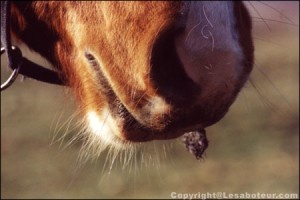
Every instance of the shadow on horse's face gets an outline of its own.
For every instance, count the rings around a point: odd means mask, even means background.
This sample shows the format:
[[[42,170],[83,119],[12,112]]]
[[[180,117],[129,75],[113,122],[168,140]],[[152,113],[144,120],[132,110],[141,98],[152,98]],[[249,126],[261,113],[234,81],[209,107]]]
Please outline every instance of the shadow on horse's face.
[[[81,109],[91,133],[107,144],[121,144],[130,141],[147,141],[157,139],[168,139],[177,137],[187,132],[204,128],[215,123],[223,117],[247,79],[253,65],[253,47],[251,35],[251,21],[248,13],[242,2],[170,2],[56,2],[14,3],[12,10],[13,16],[12,23],[14,35],[45,57],[62,72],[62,76],[67,79],[75,92]]]

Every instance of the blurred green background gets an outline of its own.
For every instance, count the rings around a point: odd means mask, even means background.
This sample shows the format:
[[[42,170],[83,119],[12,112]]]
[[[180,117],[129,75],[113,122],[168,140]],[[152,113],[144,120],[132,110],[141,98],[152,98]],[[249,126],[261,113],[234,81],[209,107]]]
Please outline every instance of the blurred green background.
[[[256,65],[249,81],[228,113],[219,123],[207,128],[210,145],[206,152],[206,158],[202,161],[198,161],[186,151],[180,139],[169,141],[159,141],[147,143],[143,155],[138,152],[128,167],[123,168],[119,158],[111,167],[111,155],[105,152],[96,160],[92,160],[82,163],[79,159],[79,154],[82,144],[80,140],[68,146],[68,142],[78,132],[76,128],[72,130],[77,120],[72,118],[76,108],[72,94],[63,88],[42,83],[29,79],[22,83],[18,81],[9,89],[1,94],[1,198],[170,198],[171,192],[183,193],[214,192],[239,193],[243,192],[282,193],[299,193],[299,25],[294,26],[285,16],[299,24],[299,2],[269,2],[272,8],[259,3],[252,2],[263,17],[277,21],[265,20],[269,27],[258,18],[254,18],[254,37],[256,49]],[[7,71],[1,58],[1,77],[2,83]],[[254,17],[260,17],[251,7],[248,3]],[[59,138],[67,132],[63,140]]]

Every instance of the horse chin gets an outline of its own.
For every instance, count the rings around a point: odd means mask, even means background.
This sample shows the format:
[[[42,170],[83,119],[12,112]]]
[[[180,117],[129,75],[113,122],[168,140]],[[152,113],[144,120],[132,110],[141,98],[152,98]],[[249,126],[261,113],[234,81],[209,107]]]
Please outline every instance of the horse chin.
[[[99,143],[104,146],[109,146],[111,145],[119,149],[124,149],[128,146],[129,142],[129,141],[125,140],[120,134],[116,120],[111,116],[110,112],[106,109],[100,114],[95,111],[88,111],[87,116],[87,121],[89,129],[88,134],[89,132],[94,143]]]
[[[144,142],[155,140],[164,140],[173,139],[179,137],[187,131],[195,130],[197,127],[190,127],[190,129],[182,130],[164,130],[158,131],[152,128],[146,127],[141,124],[136,120],[132,116],[129,112],[126,116],[131,115],[131,120],[125,119],[121,116],[116,115],[107,108],[105,108],[100,112],[93,110],[89,110],[86,115],[87,122],[89,131],[91,134],[93,139],[101,141],[101,144],[106,146],[111,145],[118,148],[125,148],[130,145],[128,144]]]

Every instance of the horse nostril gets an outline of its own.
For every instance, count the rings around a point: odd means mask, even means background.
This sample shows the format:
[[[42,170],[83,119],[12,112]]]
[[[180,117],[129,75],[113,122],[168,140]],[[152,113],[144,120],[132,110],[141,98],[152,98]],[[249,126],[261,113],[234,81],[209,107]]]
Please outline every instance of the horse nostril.
[[[151,61],[152,66],[150,75],[153,82],[158,91],[159,95],[163,96],[167,101],[173,104],[189,104],[196,94],[199,94],[200,89],[187,75],[177,54],[175,46],[175,38],[180,31],[171,28],[161,33],[154,45],[152,50]],[[189,88],[188,90],[185,88]]]

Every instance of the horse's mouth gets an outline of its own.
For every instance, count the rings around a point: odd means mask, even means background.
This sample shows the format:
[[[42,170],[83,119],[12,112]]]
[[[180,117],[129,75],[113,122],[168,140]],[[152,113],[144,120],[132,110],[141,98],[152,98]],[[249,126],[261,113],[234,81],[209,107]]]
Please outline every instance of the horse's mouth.
[[[200,124],[183,128],[175,126],[168,126],[164,129],[159,131],[154,129],[150,127],[146,127],[133,117],[131,113],[126,110],[123,105],[118,105],[122,110],[117,114],[108,107],[105,108],[99,113],[95,111],[88,111],[87,116],[88,123],[92,132],[100,137],[100,139],[109,144],[125,144],[129,142],[144,142],[154,140],[163,140],[176,138],[182,135],[187,132],[198,130],[204,127]]]
[[[100,139],[112,144],[121,144],[129,142],[144,142],[154,140],[163,140],[176,138],[189,131],[193,131],[203,127],[200,123],[192,126],[181,126],[180,121],[175,119],[174,115],[177,115],[173,112],[160,115],[159,120],[151,120],[147,119],[151,111],[145,109],[144,111],[136,110],[132,113],[128,110],[124,104],[117,96],[113,90],[106,81],[106,77],[103,76],[99,79],[101,83],[101,95],[103,95],[107,102],[105,106],[99,110],[88,110],[87,115],[87,120],[92,132],[100,137]],[[144,118],[138,119],[134,116],[145,116]]]
[[[87,118],[92,132],[99,136],[103,140],[113,144],[114,143],[141,142],[152,141],[150,140],[172,139],[180,136],[186,132],[196,130],[203,127],[200,123],[194,126],[190,126],[189,128],[181,128],[179,123],[176,124],[179,126],[174,126],[173,119],[171,115],[164,115],[158,123],[166,125],[161,129],[157,129],[154,123],[147,126],[146,119],[141,121],[141,120],[134,117],[138,114],[129,112],[125,105],[124,105],[110,88],[110,93],[105,93],[105,98],[107,98],[107,105],[99,111],[90,110],[87,114]],[[105,88],[108,90],[108,87]]]

